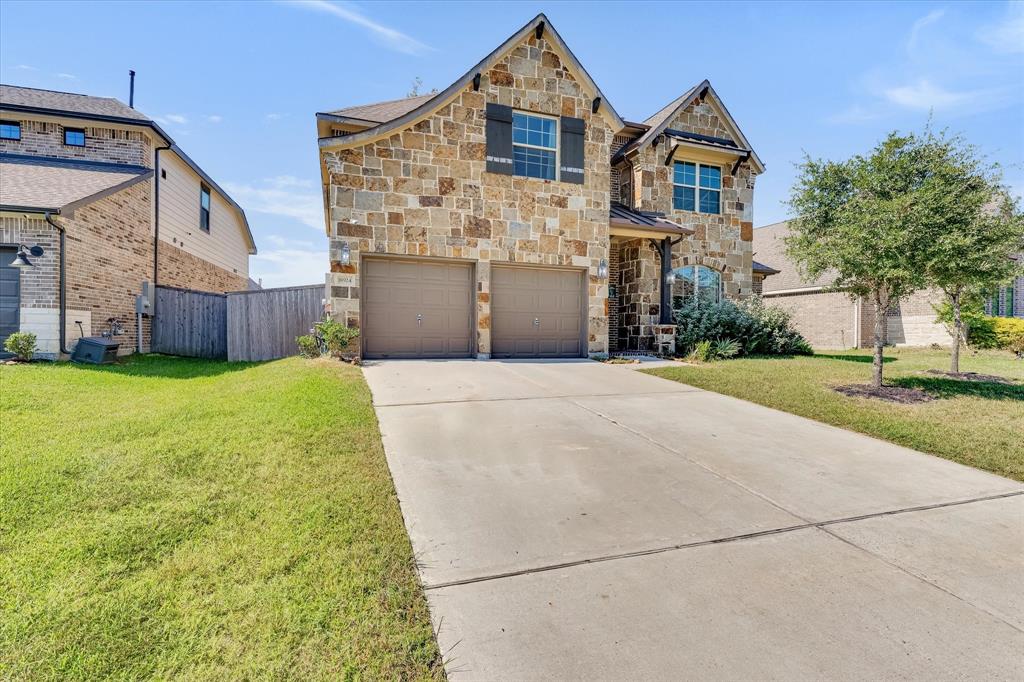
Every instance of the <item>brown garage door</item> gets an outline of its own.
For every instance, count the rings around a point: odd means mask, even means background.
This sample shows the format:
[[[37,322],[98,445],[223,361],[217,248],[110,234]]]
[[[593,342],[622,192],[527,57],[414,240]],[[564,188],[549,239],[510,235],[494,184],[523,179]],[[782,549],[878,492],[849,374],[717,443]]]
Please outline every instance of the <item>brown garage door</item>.
[[[439,358],[470,357],[472,353],[472,321],[473,281],[471,265],[463,263],[374,258],[367,258],[364,262],[362,277],[363,329],[363,355],[368,358]]]
[[[584,355],[583,336],[583,286],[582,271],[506,266],[493,266],[491,291],[492,353],[493,357],[580,357]]]

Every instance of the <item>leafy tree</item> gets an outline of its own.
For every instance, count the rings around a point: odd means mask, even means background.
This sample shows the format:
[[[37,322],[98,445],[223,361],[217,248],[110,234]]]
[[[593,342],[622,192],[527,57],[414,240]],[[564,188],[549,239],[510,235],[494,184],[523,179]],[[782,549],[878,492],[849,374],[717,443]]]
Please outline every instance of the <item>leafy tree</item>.
[[[1024,221],[1016,205],[1002,185],[998,166],[987,164],[975,148],[958,135],[936,134],[927,129],[920,139],[920,146],[932,173],[921,190],[929,195],[924,203],[926,236],[912,256],[924,273],[929,285],[941,290],[951,309],[951,323],[954,339],[951,354],[951,372],[959,372],[960,343],[967,341],[969,331],[962,314],[962,307],[972,299],[1011,280],[1022,270],[1014,256],[1024,250]]]
[[[866,156],[858,155],[841,162],[814,159],[807,155],[798,167],[798,177],[791,191],[789,205],[797,217],[790,222],[791,234],[786,240],[787,252],[805,276],[814,279],[826,274],[834,274],[833,288],[871,301],[874,311],[873,387],[881,389],[883,376],[883,350],[887,309],[926,285],[925,275],[910,256],[919,248],[935,209],[931,208],[935,193],[929,190],[930,160],[918,136],[892,132]]]

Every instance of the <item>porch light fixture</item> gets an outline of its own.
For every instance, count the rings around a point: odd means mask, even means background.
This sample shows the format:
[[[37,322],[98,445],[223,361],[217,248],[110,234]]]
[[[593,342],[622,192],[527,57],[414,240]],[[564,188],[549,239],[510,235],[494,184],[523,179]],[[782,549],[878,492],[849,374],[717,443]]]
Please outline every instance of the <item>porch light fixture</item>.
[[[340,261],[343,266],[349,266],[351,259],[351,251],[348,242],[343,242],[341,248]]]
[[[37,257],[41,257],[45,251],[40,246],[36,245],[30,248],[22,244],[19,247],[14,260],[8,265],[18,268],[34,267],[33,263],[29,260],[28,256]]]
[[[601,259],[600,264],[599,262],[597,273],[597,277],[602,280],[607,279],[609,275],[609,270],[608,263],[606,259]]]
[[[667,286],[673,285],[677,278],[676,274],[674,270],[670,270],[665,276],[665,282]]]

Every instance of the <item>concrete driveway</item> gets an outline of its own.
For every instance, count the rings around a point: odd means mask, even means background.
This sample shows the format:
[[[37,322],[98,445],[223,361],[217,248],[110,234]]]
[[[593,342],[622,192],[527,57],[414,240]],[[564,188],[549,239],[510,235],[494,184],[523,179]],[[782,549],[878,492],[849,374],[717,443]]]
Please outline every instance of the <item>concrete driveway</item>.
[[[1024,486],[1004,478],[760,406],[613,366],[587,361],[390,361],[366,366],[389,463],[425,586],[447,671],[453,679],[533,680],[546,679],[1023,679],[1024,666]]]

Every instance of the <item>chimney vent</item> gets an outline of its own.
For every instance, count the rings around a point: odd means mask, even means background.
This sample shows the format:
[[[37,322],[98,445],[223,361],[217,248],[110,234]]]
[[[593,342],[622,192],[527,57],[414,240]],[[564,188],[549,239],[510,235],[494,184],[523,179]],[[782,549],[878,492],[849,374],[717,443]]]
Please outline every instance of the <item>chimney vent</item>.
[[[129,106],[134,109],[134,99],[135,79],[135,75],[136,75],[134,70],[129,70],[130,80]]]

